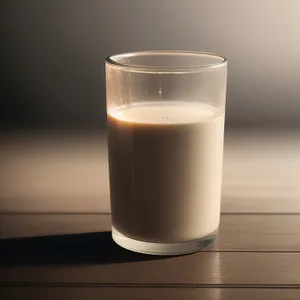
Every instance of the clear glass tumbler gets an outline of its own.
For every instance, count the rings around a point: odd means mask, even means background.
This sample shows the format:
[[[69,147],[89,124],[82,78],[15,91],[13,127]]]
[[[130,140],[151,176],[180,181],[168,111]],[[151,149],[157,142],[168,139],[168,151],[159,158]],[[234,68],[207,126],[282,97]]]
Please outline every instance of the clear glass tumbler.
[[[160,255],[174,255],[199,251],[211,245],[216,238],[219,226],[221,195],[224,124],[226,94],[227,62],[224,57],[207,53],[174,51],[147,51],[115,55],[106,59],[106,79],[110,189],[112,220],[112,235],[115,242],[126,249],[138,252]]]

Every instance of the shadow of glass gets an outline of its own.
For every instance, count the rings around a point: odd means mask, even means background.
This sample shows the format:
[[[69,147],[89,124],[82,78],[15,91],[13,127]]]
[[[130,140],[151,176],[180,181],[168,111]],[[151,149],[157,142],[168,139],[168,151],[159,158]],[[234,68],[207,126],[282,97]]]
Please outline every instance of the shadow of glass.
[[[38,265],[57,264],[61,265],[76,264],[106,264],[130,262],[150,260],[161,259],[162,257],[146,255],[129,251],[122,248],[115,244],[111,237],[111,232],[101,232],[97,233],[92,233],[65,235],[59,235],[39,237],[12,239],[2,240],[0,250],[0,266],[27,265]]]

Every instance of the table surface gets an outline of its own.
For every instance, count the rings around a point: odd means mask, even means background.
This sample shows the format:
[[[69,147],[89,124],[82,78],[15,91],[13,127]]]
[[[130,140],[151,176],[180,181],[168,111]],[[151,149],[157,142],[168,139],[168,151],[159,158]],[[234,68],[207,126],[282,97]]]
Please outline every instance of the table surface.
[[[133,253],[122,249],[112,242],[110,230],[110,214],[1,214],[1,248],[0,293],[1,299],[18,299],[21,295],[27,299],[63,299],[66,295],[72,299],[141,299],[293,299],[300,299],[300,213],[284,213],[272,212],[270,201],[270,213],[227,212],[222,214],[219,237],[213,246],[202,252],[176,257],[155,257]],[[283,201],[282,206],[289,206],[288,202]],[[259,200],[252,204],[259,207]]]
[[[223,193],[220,232],[217,241],[205,251],[189,255],[173,257],[156,257],[139,254],[127,251],[115,245],[111,238],[109,208],[104,209],[102,213],[97,210],[80,213],[80,209],[71,211],[63,210],[55,213],[49,211],[13,211],[13,206],[2,201],[2,211],[0,215],[0,299],[148,299],[246,299],[300,299],[300,201],[297,184],[299,161],[296,156],[292,165],[287,165],[281,174],[276,173],[277,179],[294,166],[294,185],[284,186],[250,185],[227,186]],[[53,185],[51,195],[58,205],[67,195]],[[9,168],[6,162],[3,178],[15,178],[13,174],[19,174],[14,167]],[[5,197],[12,202],[16,199],[7,197],[11,191],[7,180],[0,193],[7,193]],[[34,192],[43,188],[43,180],[29,191],[37,198],[41,195]],[[18,162],[21,166],[24,161],[12,159],[11,166]],[[98,198],[95,192],[91,198]],[[25,172],[22,180],[26,180]],[[233,166],[229,171],[235,171]],[[102,196],[107,198],[107,192]]]

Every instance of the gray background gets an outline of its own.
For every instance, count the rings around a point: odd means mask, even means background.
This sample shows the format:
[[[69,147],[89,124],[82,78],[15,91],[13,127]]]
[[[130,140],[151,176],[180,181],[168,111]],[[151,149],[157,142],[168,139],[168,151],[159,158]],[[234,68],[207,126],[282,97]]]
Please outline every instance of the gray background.
[[[155,49],[185,49],[215,52],[226,56],[229,61],[229,69],[227,119],[227,126],[297,126],[300,119],[300,1],[296,0],[181,0],[52,0],[2,0],[1,9],[2,46],[3,54],[1,54],[4,74],[0,114],[2,127],[15,129],[34,128],[97,128],[105,125],[104,68],[104,59],[107,55],[128,51]]]

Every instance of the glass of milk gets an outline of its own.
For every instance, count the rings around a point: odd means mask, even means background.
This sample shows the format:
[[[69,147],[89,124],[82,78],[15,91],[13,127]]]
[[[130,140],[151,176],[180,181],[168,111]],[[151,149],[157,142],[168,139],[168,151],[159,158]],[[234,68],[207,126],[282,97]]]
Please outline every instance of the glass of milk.
[[[224,57],[207,53],[184,51],[147,51],[113,55],[106,59],[106,92],[108,127],[109,172],[112,221],[112,236],[115,242],[125,248],[133,251],[157,255],[175,255],[199,251],[211,245],[217,237],[220,217],[224,125],[226,94],[227,62]]]

